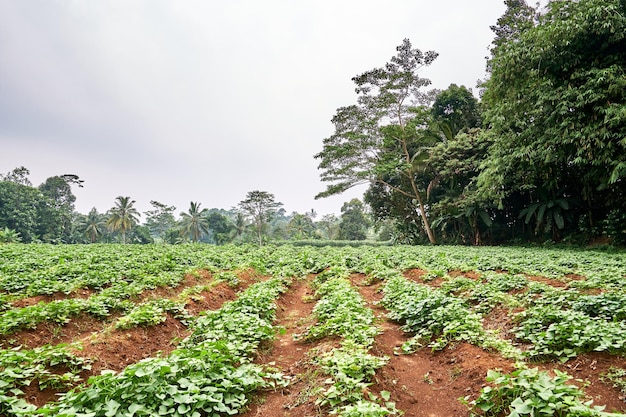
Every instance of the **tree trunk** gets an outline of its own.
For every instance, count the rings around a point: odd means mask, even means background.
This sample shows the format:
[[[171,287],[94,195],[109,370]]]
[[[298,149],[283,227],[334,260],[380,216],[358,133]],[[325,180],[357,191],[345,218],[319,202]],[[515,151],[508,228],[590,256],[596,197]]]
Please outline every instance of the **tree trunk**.
[[[433,232],[430,226],[429,221],[426,215],[426,213],[421,195],[418,190],[412,175],[411,174],[410,179],[412,188],[419,205],[420,213],[423,223],[425,229],[430,243],[435,244],[437,243]]]

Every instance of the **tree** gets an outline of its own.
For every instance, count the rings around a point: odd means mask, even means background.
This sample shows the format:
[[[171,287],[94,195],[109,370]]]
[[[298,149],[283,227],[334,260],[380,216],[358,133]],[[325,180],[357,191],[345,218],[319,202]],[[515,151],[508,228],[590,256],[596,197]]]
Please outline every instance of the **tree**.
[[[82,217],[79,221],[78,226],[82,233],[88,237],[91,243],[95,243],[98,239],[104,233],[107,223],[105,217],[97,211],[97,210],[94,206],[87,215]]]
[[[38,187],[44,196],[48,197],[52,203],[48,213],[53,215],[46,217],[42,217],[39,222],[43,224],[44,229],[50,230],[56,227],[59,228],[60,237],[62,242],[69,243],[72,238],[72,219],[76,198],[72,191],[72,185],[76,185],[82,189],[84,181],[74,174],[63,174],[65,175],[51,177],[47,178],[45,182]]]
[[[494,46],[492,53],[498,48],[505,44],[516,41],[525,30],[534,27],[536,14],[536,10],[528,5],[525,0],[505,0],[506,10],[504,14],[497,20],[497,24],[489,28],[494,32],[495,37],[492,43]]]
[[[448,138],[456,136],[461,130],[475,128],[480,126],[480,114],[478,106],[478,101],[473,95],[471,91],[464,86],[458,86],[452,83],[448,88],[437,95],[432,106],[432,112],[435,122],[440,123],[443,129],[449,129]]]
[[[259,246],[261,246],[263,242],[263,234],[265,225],[270,221],[273,215],[283,204],[275,201],[275,198],[273,194],[263,191],[252,191],[247,193],[246,198],[239,203],[239,207],[252,221],[256,230]]]
[[[245,232],[248,225],[246,223],[246,219],[244,214],[240,212],[236,212],[234,220],[232,221],[234,238],[236,239],[241,237],[244,233]]]
[[[614,210],[626,206],[626,78],[626,2],[619,0],[588,0],[572,1],[554,0],[549,3],[547,12],[533,25],[523,24],[523,30],[515,32],[514,39],[505,38],[495,46],[490,64],[491,76],[484,86],[485,122],[496,138],[490,149],[478,179],[479,190],[485,198],[496,201],[501,209],[511,206],[515,218],[523,211],[529,222],[538,207],[554,207],[553,224],[558,228],[575,227],[585,215],[592,227]],[[553,202],[570,201],[565,205]],[[546,217],[536,216],[543,221]]]
[[[144,212],[146,216],[146,221],[145,225],[149,228],[150,232],[153,236],[158,237],[165,241],[168,230],[172,229],[177,224],[173,214],[176,209],[176,206],[169,206],[158,201],[152,200],[150,203],[154,209]]]
[[[47,242],[55,242],[60,235],[58,225],[60,221],[53,221],[57,212],[52,209],[52,202],[37,189],[19,182],[9,181],[0,181],[0,229],[7,228],[12,230],[19,234],[23,242],[28,243],[39,240]],[[42,217],[50,220],[44,225],[41,221]],[[49,226],[53,229],[47,229],[43,226]]]
[[[311,213],[304,214],[294,213],[287,225],[287,229],[293,239],[303,239],[310,238],[313,232],[314,228],[313,222],[309,214]]]
[[[330,240],[339,239],[339,219],[333,214],[327,214],[322,217],[321,220],[317,222],[317,226],[325,238]]]
[[[200,203],[191,201],[189,209],[187,213],[183,212],[180,213],[181,219],[180,225],[181,227],[181,235],[187,238],[191,238],[193,242],[198,242],[202,236],[208,233],[209,229],[209,223],[206,217],[208,213],[208,209],[205,208],[200,211]]]
[[[113,231],[119,231],[122,236],[122,243],[126,245],[126,232],[131,230],[134,225],[137,224],[140,214],[134,206],[136,200],[132,200],[128,197],[118,196],[115,201],[115,206],[109,210],[109,217],[107,223],[108,227]]]
[[[213,241],[218,245],[224,244],[230,241],[231,237],[232,231],[234,227],[229,220],[227,216],[221,213],[214,209],[212,209],[210,213],[207,217],[208,224],[210,232],[211,232]]]
[[[0,174],[0,181],[5,181],[27,186],[32,186],[32,184],[28,177],[30,175],[30,171],[23,166],[21,166],[16,168],[4,175]]]
[[[425,198],[425,189],[417,179],[423,160],[432,144],[433,135],[428,135],[424,125],[424,111],[416,106],[422,95],[419,89],[430,84],[429,80],[419,77],[418,70],[432,63],[438,54],[432,51],[424,53],[417,49],[413,49],[409,40],[405,39],[397,48],[397,54],[382,68],[376,68],[353,78],[358,96],[356,105],[339,108],[332,121],[335,126],[335,133],[324,141],[323,150],[314,157],[320,159],[321,179],[326,182],[332,182],[325,191],[318,194],[316,198],[338,194],[358,184],[366,183],[382,185],[391,192],[403,195],[420,218],[425,232],[432,243],[436,241],[429,222]]]
[[[365,213],[365,208],[363,204],[360,200],[355,198],[343,204],[341,211],[342,213],[339,225],[339,234],[341,239],[350,240],[362,240],[366,239],[367,230],[370,224]]]
[[[452,138],[433,147],[427,163],[436,176],[436,180],[431,187],[429,198],[432,202],[430,207],[433,220],[433,226],[444,240],[450,243],[472,243],[476,245],[480,244],[483,234],[492,223],[494,204],[490,201],[480,199],[476,192],[475,182],[493,139],[491,132],[480,129],[466,129]]]

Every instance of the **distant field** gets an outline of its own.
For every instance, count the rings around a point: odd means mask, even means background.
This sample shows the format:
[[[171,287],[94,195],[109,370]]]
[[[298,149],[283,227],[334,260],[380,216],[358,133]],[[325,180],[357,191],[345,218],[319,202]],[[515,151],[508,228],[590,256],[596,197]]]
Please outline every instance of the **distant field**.
[[[0,244],[0,415],[99,416],[220,416],[225,415],[262,416],[451,416],[560,415],[565,416],[626,415],[626,404],[626,252],[537,248],[428,246],[420,247],[336,247],[168,245],[38,245]]]

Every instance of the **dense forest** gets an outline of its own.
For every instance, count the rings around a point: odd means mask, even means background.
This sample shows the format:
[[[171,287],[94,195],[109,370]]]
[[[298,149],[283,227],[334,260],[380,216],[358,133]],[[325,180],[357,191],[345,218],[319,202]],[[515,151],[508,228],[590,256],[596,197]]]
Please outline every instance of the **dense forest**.
[[[543,9],[535,9],[522,0],[506,0],[506,11],[492,28],[495,35],[486,64],[488,76],[479,83],[478,99],[468,87],[452,84],[444,91],[429,89],[430,81],[419,76],[419,71],[438,59],[435,51],[422,52],[405,39],[387,64],[355,76],[356,102],[339,108],[333,118],[334,134],[323,140],[322,149],[317,155],[322,180],[330,184],[317,198],[338,194],[358,184],[370,184],[363,199],[345,203],[340,217],[329,215],[317,220],[315,212],[287,214],[271,193],[253,190],[231,210],[202,208],[195,201],[176,218],[176,208],[154,200],[151,210],[143,213],[143,224],[131,198],[119,196],[107,212],[75,213],[72,188],[84,185],[77,175],[55,175],[36,188],[28,181],[28,168],[20,167],[0,177],[0,241],[68,243],[113,242],[132,243],[201,241],[215,244],[293,239],[360,240],[368,238],[403,243],[499,244],[529,242],[560,242],[586,244],[595,240],[620,245],[626,243],[626,27],[626,0],[550,1]]]
[[[626,46],[626,0],[551,1],[540,12],[520,0],[506,0],[507,10],[492,28],[495,36],[487,62],[488,77],[480,83],[480,102],[465,87],[454,85],[443,91],[426,91],[430,81],[419,77],[418,70],[437,59],[436,51],[422,52],[405,39],[390,62],[353,78],[357,95],[356,104],[339,108],[334,117],[335,133],[324,141],[324,148],[318,155],[323,180],[332,183],[318,197],[337,194],[359,183],[370,183],[365,198],[376,221],[393,222],[400,240],[413,243],[426,241],[470,244],[539,241],[587,242],[600,236],[617,244],[624,243],[626,235]]]

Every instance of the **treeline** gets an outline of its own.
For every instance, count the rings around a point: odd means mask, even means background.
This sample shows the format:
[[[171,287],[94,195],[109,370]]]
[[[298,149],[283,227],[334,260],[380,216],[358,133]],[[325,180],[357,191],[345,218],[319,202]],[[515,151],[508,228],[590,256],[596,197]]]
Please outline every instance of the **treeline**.
[[[560,241],[584,243],[599,239],[619,245],[626,242],[626,39],[626,0],[553,0],[542,10],[533,9],[522,0],[505,0],[507,10],[492,28],[495,36],[487,62],[488,78],[480,83],[480,102],[466,87],[454,85],[443,91],[425,90],[431,82],[419,76],[419,70],[436,60],[437,52],[414,49],[408,39],[403,42],[392,59],[383,66],[353,77],[357,95],[356,103],[338,109],[332,120],[336,132],[324,141],[322,150],[317,156],[322,180],[331,183],[317,198],[340,193],[357,184],[370,183],[365,198],[377,222],[392,223],[396,240],[411,243],[499,244],[503,243]]]
[[[76,213],[74,205],[76,198],[72,191],[72,186],[83,187],[83,182],[77,175],[64,175],[51,177],[35,188],[28,178],[29,170],[23,166],[4,175],[0,174],[0,242],[85,243],[170,243],[201,242],[213,244],[240,243],[254,242],[261,245],[269,241],[336,241],[340,240],[353,241],[390,237],[389,233],[374,233],[363,203],[357,199],[344,203],[340,216],[326,215],[319,218],[314,210],[306,213],[287,213],[271,193],[260,191],[252,191],[232,210],[202,208],[200,203],[191,201],[188,210],[177,213],[177,208],[154,200],[150,202],[152,209],[140,214],[135,205],[135,200],[125,196],[117,197],[109,210],[100,214],[95,207],[87,214]]]

